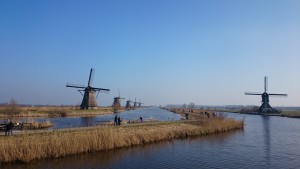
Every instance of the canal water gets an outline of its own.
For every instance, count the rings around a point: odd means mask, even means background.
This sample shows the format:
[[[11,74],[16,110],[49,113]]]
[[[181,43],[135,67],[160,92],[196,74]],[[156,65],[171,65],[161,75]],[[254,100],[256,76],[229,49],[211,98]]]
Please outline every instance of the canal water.
[[[227,113],[227,116],[238,119],[244,119],[245,123],[244,129],[223,133],[205,136],[182,139],[177,139],[128,148],[124,148],[105,152],[98,152],[67,157],[56,159],[47,159],[27,164],[16,164],[2,165],[0,169],[16,169],[20,168],[25,169],[50,169],[54,168],[75,169],[87,169],[108,168],[117,169],[124,168],[129,169],[176,168],[196,169],[201,168],[270,168],[274,169],[291,168],[300,168],[300,119],[281,117],[268,117],[256,115],[246,115]]]

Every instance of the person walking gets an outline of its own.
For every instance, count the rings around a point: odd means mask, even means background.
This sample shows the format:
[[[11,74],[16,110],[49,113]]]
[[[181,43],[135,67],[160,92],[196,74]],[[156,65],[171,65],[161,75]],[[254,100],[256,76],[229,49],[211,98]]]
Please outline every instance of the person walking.
[[[118,115],[116,115],[114,119],[114,124],[115,126],[118,125]]]
[[[10,134],[12,137],[13,133],[14,125],[12,121],[10,121],[9,125],[8,123],[9,127],[9,131],[7,132],[9,132],[8,135]]]
[[[120,125],[121,124],[121,120],[119,115],[117,118],[117,125]]]
[[[8,136],[9,134],[9,126],[10,128],[9,123],[8,123],[6,124],[5,125],[5,136]]]
[[[141,115],[140,117],[140,121],[142,124],[143,120],[143,117]]]
[[[187,121],[189,118],[189,114],[187,113],[185,113],[185,117]]]

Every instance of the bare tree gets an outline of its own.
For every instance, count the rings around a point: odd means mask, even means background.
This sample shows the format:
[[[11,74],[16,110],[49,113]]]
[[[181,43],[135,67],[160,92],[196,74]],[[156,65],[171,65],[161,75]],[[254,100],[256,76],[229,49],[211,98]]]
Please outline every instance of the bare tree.
[[[195,108],[195,104],[192,102],[191,102],[188,107],[191,109],[194,109]]]
[[[21,110],[19,106],[18,105],[16,100],[12,98],[9,103],[7,108],[5,112],[5,114],[11,117],[14,115],[16,115],[20,114]]]

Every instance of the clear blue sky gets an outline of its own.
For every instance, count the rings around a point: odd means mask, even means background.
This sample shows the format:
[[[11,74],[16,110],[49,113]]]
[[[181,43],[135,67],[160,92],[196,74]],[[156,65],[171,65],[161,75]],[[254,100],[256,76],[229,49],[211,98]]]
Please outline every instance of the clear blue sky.
[[[95,69],[94,86],[111,89],[110,94],[100,94],[97,100],[101,106],[111,105],[119,87],[122,96],[141,99],[148,105],[180,104],[193,102],[200,105],[230,105],[234,104],[251,105],[260,105],[261,97],[244,95],[244,91],[263,92],[263,76],[269,76],[269,93],[288,93],[288,98],[271,98],[271,105],[284,106],[300,106],[300,0],[250,0],[246,1],[234,0],[199,0],[191,1],[177,0],[119,0],[96,1],[55,0],[47,1],[1,0],[0,5],[0,102],[7,102],[14,97],[18,103],[29,104],[79,104],[83,98],[75,89],[65,87],[67,82],[82,84],[87,84],[90,67]]]

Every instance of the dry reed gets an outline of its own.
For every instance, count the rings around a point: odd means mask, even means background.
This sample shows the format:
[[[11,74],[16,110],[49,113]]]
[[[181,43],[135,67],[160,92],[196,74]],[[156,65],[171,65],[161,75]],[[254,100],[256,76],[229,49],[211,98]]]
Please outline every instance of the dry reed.
[[[4,118],[12,116],[13,117],[57,117],[76,116],[92,116],[99,115],[112,114],[114,110],[110,107],[99,107],[98,109],[92,110],[83,110],[77,109],[74,107],[60,107],[56,106],[50,107],[52,106],[44,107],[19,107],[17,108],[21,111],[17,114],[15,114],[8,116],[6,112],[10,110],[9,107],[5,106],[7,107],[0,107],[0,117],[4,117]]]
[[[162,122],[144,123],[119,126],[106,126],[86,128],[69,129],[60,131],[50,132],[31,134],[27,133],[10,137],[0,137],[0,162],[14,162],[18,161],[23,162],[27,162],[44,158],[53,158],[62,157],[67,155],[98,151],[109,150],[117,148],[125,147],[175,138],[185,138],[189,136],[196,136],[209,134],[228,131],[230,130],[243,128],[243,121],[238,121],[231,119],[204,119],[206,120],[170,122]]]

